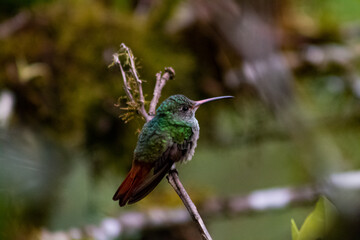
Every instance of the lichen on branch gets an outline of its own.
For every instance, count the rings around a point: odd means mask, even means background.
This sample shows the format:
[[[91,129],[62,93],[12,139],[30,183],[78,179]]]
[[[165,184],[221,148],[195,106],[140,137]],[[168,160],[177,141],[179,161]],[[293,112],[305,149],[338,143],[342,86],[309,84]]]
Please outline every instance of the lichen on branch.
[[[153,97],[149,105],[149,112],[146,111],[145,106],[147,105],[142,88],[142,84],[143,80],[140,79],[139,74],[136,68],[136,59],[131,50],[123,43],[122,43],[118,52],[113,55],[113,61],[109,68],[117,64],[122,74],[123,83],[123,87],[126,95],[119,98],[119,103],[115,106],[119,107],[126,112],[120,115],[121,119],[126,123],[133,119],[136,116],[142,116],[145,120],[147,122],[151,120],[155,114],[155,110],[161,95],[162,90],[168,80],[174,79],[175,75],[174,69],[170,67],[165,68],[164,73],[160,72],[156,74],[156,83],[154,88]],[[121,107],[120,104],[121,99],[126,99],[126,107]]]
[[[126,111],[119,116],[126,122],[128,122],[136,116],[142,116],[147,122],[151,119],[145,109],[145,99],[142,88],[142,81],[139,76],[135,63],[136,59],[131,50],[123,43],[122,43],[118,52],[113,55],[113,61],[109,68],[117,64],[122,74],[123,84],[123,88],[126,95],[119,98],[119,103],[121,99],[126,99],[126,107],[121,107],[120,108],[120,104],[116,105],[121,109]]]

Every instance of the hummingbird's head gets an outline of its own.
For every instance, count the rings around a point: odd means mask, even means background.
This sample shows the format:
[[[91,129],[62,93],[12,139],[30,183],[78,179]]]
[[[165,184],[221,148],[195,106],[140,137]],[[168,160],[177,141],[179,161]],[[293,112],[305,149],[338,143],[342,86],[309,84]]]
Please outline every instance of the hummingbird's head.
[[[197,101],[194,101],[189,99],[183,95],[173,95],[168,98],[164,101],[160,105],[156,112],[157,115],[170,117],[176,121],[187,122],[191,122],[195,117],[195,113],[201,104],[212,101],[227,98],[234,98],[231,96],[224,96],[211,98]]]
[[[193,101],[189,99],[183,95],[173,95],[168,98],[164,101],[163,101],[159,107],[156,112],[157,115],[162,116],[170,117],[175,120],[182,121],[190,121],[194,116],[196,109],[194,109],[195,101]]]

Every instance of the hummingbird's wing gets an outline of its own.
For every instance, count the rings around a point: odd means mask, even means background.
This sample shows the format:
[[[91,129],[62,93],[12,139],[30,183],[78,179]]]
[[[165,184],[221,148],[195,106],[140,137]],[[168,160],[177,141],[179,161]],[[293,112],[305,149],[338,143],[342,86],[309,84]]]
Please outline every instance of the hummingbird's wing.
[[[161,169],[155,174],[148,177],[132,194],[128,201],[128,205],[139,201],[148,195],[160,182],[169,171],[170,170],[173,163],[168,162],[162,169]]]
[[[180,144],[173,142],[166,150],[159,159],[155,162],[154,166],[153,175],[150,174],[140,186],[136,188],[129,199],[128,203],[131,204],[136,202],[142,199],[150,193],[160,182],[169,171],[174,163],[183,159],[187,154],[193,144],[189,141],[185,141]]]
[[[133,166],[128,175],[115,194],[112,200],[119,200],[120,206],[137,202],[149,194],[159,183],[168,172],[173,164],[178,161],[182,161],[187,158],[196,144],[197,137],[191,137],[194,136],[199,136],[193,133],[192,128],[183,127],[180,129],[172,129],[175,130],[180,130],[177,135],[174,136],[174,131],[169,131],[168,127],[163,127],[158,121],[150,120],[143,128],[139,138],[138,143],[135,149],[134,154]]]

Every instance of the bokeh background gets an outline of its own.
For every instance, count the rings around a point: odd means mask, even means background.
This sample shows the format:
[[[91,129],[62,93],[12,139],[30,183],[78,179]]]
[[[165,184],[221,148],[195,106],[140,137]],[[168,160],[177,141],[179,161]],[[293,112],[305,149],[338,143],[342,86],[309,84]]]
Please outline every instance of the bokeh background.
[[[0,239],[39,239],[40,231],[58,232],[90,225],[98,225],[105,217],[116,217],[130,211],[143,211],[157,207],[182,208],[181,201],[165,180],[145,199],[134,205],[122,208],[110,198],[131,166],[132,155],[143,121],[139,118],[125,124],[118,116],[124,112],[116,105],[123,94],[121,75],[117,68],[107,68],[122,42],[130,47],[137,58],[137,63],[147,100],[151,99],[156,73],[170,66],[176,70],[176,78],[165,86],[160,101],[173,94],[183,94],[194,100],[221,95],[234,95],[236,99],[216,102],[201,107],[196,114],[202,129],[195,156],[191,162],[178,168],[183,183],[196,203],[200,204],[210,197],[227,197],[247,194],[258,189],[301,185],[318,181],[330,173],[358,169],[360,164],[360,18],[360,3],[356,0],[277,0],[273,1],[253,0],[180,1],[168,0],[1,0],[0,8]],[[312,204],[249,215],[212,217],[206,220],[209,230],[215,239],[291,239],[290,218],[301,224],[313,208]],[[118,239],[163,239],[151,231],[127,234]],[[359,207],[350,200],[346,204],[345,212],[359,213]]]

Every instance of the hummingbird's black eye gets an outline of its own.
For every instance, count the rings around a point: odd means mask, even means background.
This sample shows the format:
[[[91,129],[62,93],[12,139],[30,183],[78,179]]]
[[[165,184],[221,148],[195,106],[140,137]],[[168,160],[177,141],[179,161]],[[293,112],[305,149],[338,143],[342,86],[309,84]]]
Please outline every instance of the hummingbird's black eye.
[[[189,107],[185,106],[183,106],[182,108],[182,112],[183,110],[185,112],[189,110]]]

